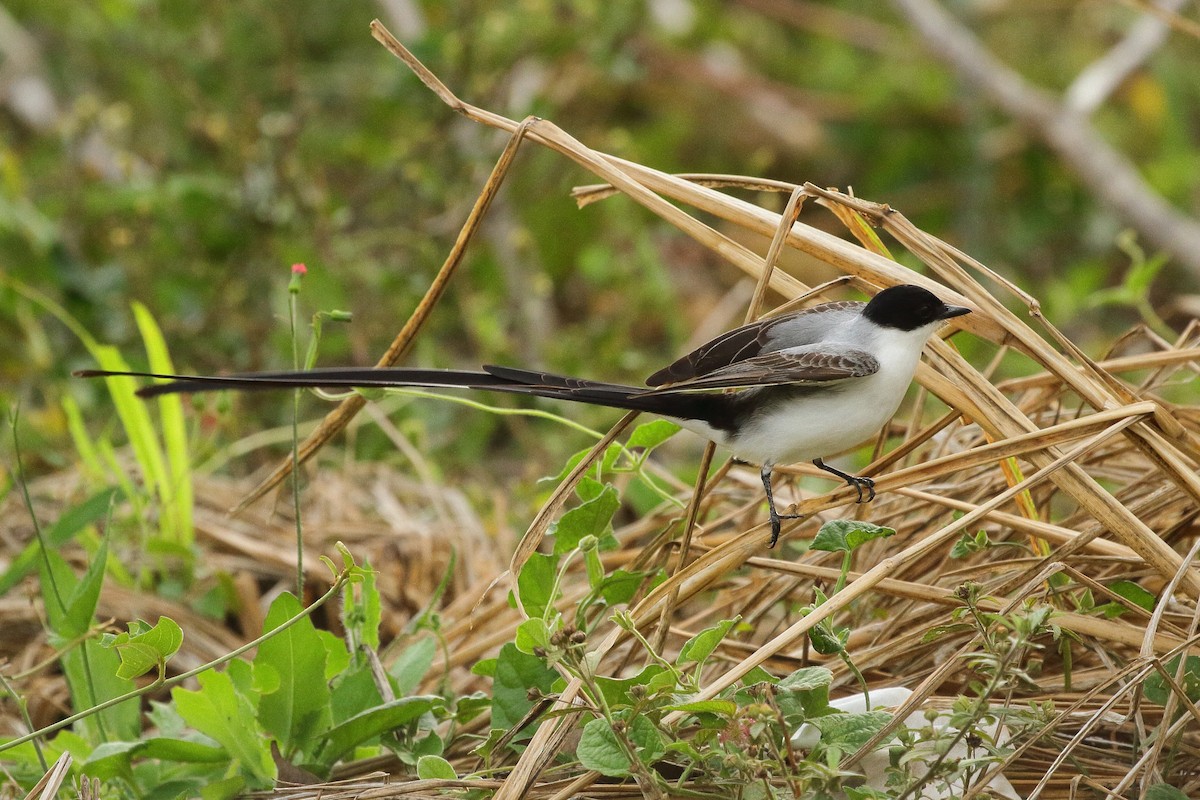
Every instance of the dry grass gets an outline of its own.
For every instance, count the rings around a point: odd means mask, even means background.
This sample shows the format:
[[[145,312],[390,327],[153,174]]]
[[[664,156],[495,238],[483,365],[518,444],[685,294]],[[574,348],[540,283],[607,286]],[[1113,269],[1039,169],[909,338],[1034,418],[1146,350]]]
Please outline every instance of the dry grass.
[[[1069,669],[1082,675],[1094,670],[1098,682],[1079,709],[1104,699],[1115,702],[1107,714],[1080,718],[1067,696],[1054,696],[1070,683],[1052,654],[1043,666],[1040,682],[1066,711],[1046,731],[1056,736],[1083,730],[1111,741],[1147,739],[1151,725],[1142,714],[1114,716],[1111,710],[1130,711],[1136,695],[1138,669],[1114,682],[1113,664],[1146,665],[1192,639],[1200,576],[1178,552],[1190,546],[1200,494],[1196,416],[1157,399],[1155,390],[1169,380],[1194,380],[1197,363],[1195,328],[1168,343],[1148,334],[1124,340],[1132,356],[1107,368],[1093,362],[1041,316],[1036,302],[956,249],[917,229],[891,209],[811,186],[789,187],[835,210],[865,246],[856,246],[711,189],[721,178],[700,181],[671,176],[591,150],[549,122],[508,120],[461,102],[378,25],[375,35],[451,107],[473,120],[516,133],[559,152],[600,177],[608,185],[579,191],[582,202],[620,191],[788,299],[806,294],[809,288],[773,269],[776,245],[762,258],[668,200],[816,257],[869,286],[928,281],[888,259],[861,221],[883,230],[930,269],[943,296],[959,295],[979,312],[961,319],[968,331],[1031,360],[1042,372],[1034,378],[998,387],[942,340],[932,343],[918,382],[953,411],[931,426],[918,417],[898,426],[902,442],[867,470],[887,493],[868,510],[872,522],[894,526],[901,535],[872,545],[873,566],[813,614],[794,620],[781,611],[787,598],[808,601],[814,584],[833,579],[821,555],[809,553],[798,564],[762,559],[763,524],[753,488],[709,484],[700,497],[696,553],[684,552],[670,580],[640,602],[632,614],[652,642],[654,626],[669,624],[665,642],[674,642],[723,616],[740,613],[754,624],[754,634],[730,651],[727,671],[710,677],[702,697],[714,697],[761,663],[784,669],[802,664],[807,632],[825,616],[886,618],[891,624],[859,627],[851,651],[873,684],[921,684],[912,706],[935,694],[952,696],[963,690],[962,669],[938,669],[952,644],[967,653],[974,643],[945,637],[923,644],[920,633],[950,620],[954,587],[970,576],[999,607],[1012,608],[1031,598],[1069,609],[1071,594],[1117,578],[1138,579],[1164,599],[1152,617],[1103,621],[1064,610],[1056,621],[1088,642]],[[524,797],[578,722],[570,714],[541,727],[496,797]],[[950,543],[982,526],[996,540],[1026,542],[1037,557],[1002,559],[992,550],[955,564],[947,558]],[[791,537],[811,537],[825,514],[860,514],[847,490],[800,499],[797,510],[811,516],[788,532]],[[656,550],[666,518],[641,520],[619,536],[637,563],[671,563],[670,554]],[[1095,757],[1110,769],[1093,777],[1104,784],[1123,775],[1154,774],[1148,763],[1130,771],[1133,755],[1118,748]],[[536,519],[511,562],[514,574],[544,536],[550,512]],[[1022,761],[1017,768],[1065,790],[1079,769],[1038,770]],[[623,636],[614,630],[592,649],[619,665],[625,655]],[[1008,311],[994,292],[1020,300],[1042,332]],[[557,707],[567,709],[579,685],[572,681]],[[1071,582],[1051,588],[1047,577],[1065,573]],[[507,613],[498,603],[486,612],[491,620]],[[567,497],[571,475],[555,498]]]
[[[933,340],[919,372],[919,401],[882,436],[871,467],[880,495],[870,506],[855,506],[850,488],[819,494],[781,476],[781,496],[807,518],[785,526],[782,549],[766,552],[766,515],[753,469],[723,467],[703,486],[677,490],[696,522],[669,504],[615,532],[622,549],[606,554],[606,566],[666,567],[672,576],[630,609],[641,633],[670,656],[689,635],[721,619],[741,614],[750,631],[722,645],[718,665],[707,668],[701,698],[714,697],[761,664],[777,674],[820,662],[835,672],[835,694],[857,691],[844,665],[809,652],[807,633],[825,618],[850,627],[849,653],[872,687],[903,685],[917,690],[908,708],[942,704],[970,691],[966,657],[981,650],[978,631],[950,630],[930,639],[924,633],[953,621],[959,587],[969,580],[980,587],[980,609],[1010,612],[1034,601],[1056,608],[1054,623],[1074,637],[1069,653],[1046,638],[1027,682],[993,701],[1019,708],[1053,700],[1040,735],[1021,737],[1002,771],[1023,797],[1103,797],[1166,778],[1193,796],[1200,791],[1200,716],[1178,693],[1166,710],[1140,699],[1141,684],[1172,654],[1196,650],[1200,573],[1196,570],[1200,404],[1172,405],[1159,397],[1162,386],[1198,381],[1200,329],[1194,324],[1170,342],[1138,329],[1101,362],[1091,360],[1039,314],[1037,303],[969,257],[915,227],[892,209],[816,187],[757,182],[831,209],[861,241],[857,246],[718,191],[745,178],[667,175],[587,148],[546,120],[515,122],[461,102],[376,23],[373,33],[453,109],[478,122],[515,133],[506,157],[523,141],[551,148],[595,174],[605,184],[578,190],[581,203],[619,194],[640,203],[787,300],[810,294],[810,287],[772,267],[781,248],[796,249],[835,267],[865,289],[919,282],[977,311],[954,322],[994,345],[996,356],[1026,360],[1030,377],[1000,382],[964,360],[947,340]],[[306,535],[315,555],[338,539],[380,568],[392,635],[430,598],[455,549],[461,559],[440,613],[451,657],[450,680],[456,692],[489,688],[468,669],[512,638],[524,616],[507,603],[507,580],[539,546],[587,465],[587,460],[561,484],[518,543],[497,545],[455,493],[360,465],[340,473],[328,470],[304,492]],[[247,613],[241,632],[255,631],[263,586],[288,585],[294,568],[287,515],[252,509],[233,519],[223,516],[245,489],[208,479],[198,487],[197,530],[213,553],[208,565],[233,575]],[[502,779],[469,785],[494,788],[496,798],[642,797],[637,787],[596,784],[599,776],[551,767],[585,720],[572,705],[581,684],[568,676],[568,685],[530,743]],[[848,586],[806,617],[794,612],[839,576],[835,554],[797,553],[787,543],[810,539],[824,520],[858,517],[899,532],[858,551]],[[277,791],[273,797],[444,797],[452,785],[378,774],[398,765],[382,761],[344,766],[340,783]],[[170,614],[188,629],[184,668],[230,649],[238,637],[159,599],[112,592],[104,595],[104,612],[122,618]],[[1160,599],[1153,612],[1134,607],[1115,620],[1077,609],[1085,590],[1099,602],[1120,601],[1105,586],[1117,579],[1135,581]],[[641,663],[640,650],[615,626],[605,625],[587,643],[603,674],[623,674]],[[45,653],[32,607],[5,601],[0,627],[31,632],[21,647],[8,642],[9,661],[28,665]],[[403,353],[458,263],[453,254],[423,307],[390,350],[392,361]],[[915,274],[884,255],[875,228],[922,261],[932,277]],[[952,560],[953,543],[980,530],[999,546]],[[738,244],[728,232],[739,229],[773,239],[765,258]],[[464,738],[447,753],[462,775],[481,766]],[[313,453],[357,409],[343,410],[307,447]],[[508,165],[501,163],[472,219],[476,224]],[[1025,319],[1010,312],[1000,298],[1023,305]],[[315,557],[311,581],[327,580]],[[803,466],[784,471],[798,477],[817,473]],[[561,601],[569,609],[585,589]]]

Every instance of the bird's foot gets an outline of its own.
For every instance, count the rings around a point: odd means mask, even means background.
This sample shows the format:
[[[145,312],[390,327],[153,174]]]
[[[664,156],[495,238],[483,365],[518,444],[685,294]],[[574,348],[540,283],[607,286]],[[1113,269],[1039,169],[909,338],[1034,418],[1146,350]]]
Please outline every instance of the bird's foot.
[[[781,531],[781,521],[785,519],[798,519],[804,516],[799,514],[779,514],[775,505],[771,481],[772,468],[770,464],[764,464],[761,468],[760,473],[763,484],[768,505],[771,530],[771,536],[768,549],[773,549],[779,539]]]
[[[818,468],[843,479],[847,485],[855,488],[857,492],[856,503],[870,502],[876,498],[875,483],[871,478],[855,476],[829,466],[822,461],[819,457],[811,462]],[[864,499],[864,489],[868,490],[867,495]]]
[[[801,519],[804,515],[798,514],[779,514],[772,504],[769,509],[769,517],[771,528],[771,536],[768,549],[774,548],[780,536],[781,530],[781,522],[784,520]]]
[[[854,487],[857,492],[857,496],[856,503],[872,502],[876,496],[875,483],[872,478],[855,476],[849,476],[847,479],[847,485]],[[864,499],[864,489],[867,489],[867,495]]]

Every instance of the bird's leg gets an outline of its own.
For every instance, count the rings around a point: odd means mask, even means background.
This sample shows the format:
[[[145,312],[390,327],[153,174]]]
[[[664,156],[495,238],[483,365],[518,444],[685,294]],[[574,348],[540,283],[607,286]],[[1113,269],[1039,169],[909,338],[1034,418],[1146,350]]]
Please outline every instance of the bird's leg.
[[[797,519],[803,516],[796,514],[780,515],[777,511],[774,501],[772,487],[772,465],[764,464],[760,470],[760,474],[767,498],[771,528],[771,537],[768,549],[773,549],[777,542],[781,531],[781,520],[786,519]]]
[[[871,478],[855,476],[846,473],[825,464],[822,459],[818,458],[811,462],[820,469],[833,474],[841,478],[850,486],[854,487],[857,492],[857,503],[870,502],[876,498],[875,483]],[[864,501],[863,493],[864,487],[868,494]]]

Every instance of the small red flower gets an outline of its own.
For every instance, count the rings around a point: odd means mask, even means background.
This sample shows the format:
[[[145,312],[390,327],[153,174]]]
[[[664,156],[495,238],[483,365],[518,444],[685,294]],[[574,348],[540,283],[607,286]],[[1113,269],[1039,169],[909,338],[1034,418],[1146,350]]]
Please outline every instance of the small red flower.
[[[289,281],[288,290],[293,295],[298,294],[300,290],[300,286],[302,278],[307,272],[307,268],[305,263],[292,263],[291,270],[291,277]]]

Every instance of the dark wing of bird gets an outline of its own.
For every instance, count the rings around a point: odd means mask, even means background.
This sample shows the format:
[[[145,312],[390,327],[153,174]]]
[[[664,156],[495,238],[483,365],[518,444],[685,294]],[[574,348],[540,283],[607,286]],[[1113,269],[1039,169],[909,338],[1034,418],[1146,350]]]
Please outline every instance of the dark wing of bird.
[[[657,387],[669,383],[690,379],[738,361],[758,355],[768,340],[768,332],[779,320],[763,320],[724,333],[650,376],[646,381],[647,386]]]
[[[854,300],[821,304],[793,314],[760,320],[722,334],[650,376],[646,381],[647,386],[657,387],[681,381],[686,381],[758,356],[766,350],[779,349],[778,344],[772,348],[772,341],[779,330],[792,329],[804,330],[806,321],[828,312],[837,312],[860,308],[863,304]],[[801,339],[787,342],[788,347],[801,346],[816,341],[815,337],[808,340]]]
[[[820,383],[868,376],[878,371],[879,363],[875,357],[864,351],[829,343],[808,349],[776,351],[740,360],[689,379],[674,382],[650,393],[688,392],[715,389],[787,384]]]

